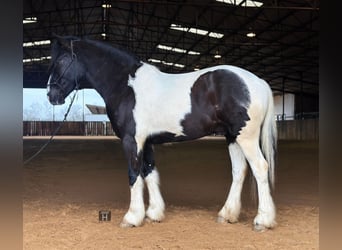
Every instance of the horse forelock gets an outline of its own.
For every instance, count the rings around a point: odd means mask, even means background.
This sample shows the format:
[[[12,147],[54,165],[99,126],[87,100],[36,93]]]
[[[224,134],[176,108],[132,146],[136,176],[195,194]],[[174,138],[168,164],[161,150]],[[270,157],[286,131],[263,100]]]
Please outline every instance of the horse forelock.
[[[65,53],[72,53],[65,48],[56,40],[54,40],[51,47],[51,59],[48,71],[51,73],[52,70],[57,61],[58,61],[59,56]],[[64,37],[65,39],[70,41],[71,44],[71,41],[76,40],[76,37]]]
[[[56,40],[54,41],[53,42],[51,48],[51,59],[48,71],[51,73],[51,71],[53,67],[56,63],[58,55],[59,54],[61,49],[60,46]]]

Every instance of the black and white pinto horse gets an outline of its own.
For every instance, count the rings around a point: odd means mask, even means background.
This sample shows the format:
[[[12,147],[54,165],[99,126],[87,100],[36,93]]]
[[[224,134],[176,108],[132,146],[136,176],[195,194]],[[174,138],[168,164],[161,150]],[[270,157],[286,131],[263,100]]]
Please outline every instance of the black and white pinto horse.
[[[121,224],[122,227],[141,226],[145,218],[152,221],[163,221],[165,206],[159,187],[159,175],[156,168],[153,153],[153,144],[191,140],[215,133],[225,134],[231,159],[233,179],[226,202],[218,214],[218,222],[237,223],[241,208],[241,193],[248,163],[256,180],[258,195],[258,213],[254,220],[254,229],[261,230],[274,227],[276,214],[271,192],[274,181],[274,157],[276,146],[276,129],[273,110],[273,100],[272,93],[267,83],[253,74],[241,68],[227,65],[216,66],[184,74],[167,74],[160,71],[154,66],[138,60],[135,56],[101,42],[73,37],[61,37],[57,36],[52,47],[52,60],[49,79],[47,84],[49,101],[54,105],[63,104],[66,97],[75,89],[94,88],[102,97],[106,105],[107,113],[115,133],[121,140],[128,163],[128,173],[131,196],[129,210],[125,215]],[[143,190],[146,183],[149,194],[149,204],[146,212],[143,197]]]

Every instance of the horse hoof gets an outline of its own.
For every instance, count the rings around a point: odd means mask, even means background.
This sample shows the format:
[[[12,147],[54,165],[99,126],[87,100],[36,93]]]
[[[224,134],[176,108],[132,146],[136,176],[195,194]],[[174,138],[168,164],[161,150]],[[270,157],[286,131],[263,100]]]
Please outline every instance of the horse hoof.
[[[145,217],[145,221],[148,223],[161,223],[161,220],[155,220],[148,217]]]
[[[265,232],[268,228],[263,225],[258,224],[254,224],[254,229],[253,227],[254,231],[259,232]]]
[[[217,223],[223,224],[226,223],[234,224],[238,222],[238,220],[236,219],[226,219],[220,216],[218,216],[217,221]]]
[[[228,222],[227,221],[225,218],[224,218],[220,216],[218,216],[217,219],[217,223],[223,224]]]
[[[120,224],[120,227],[123,228],[132,228],[136,226],[134,225],[129,223],[124,221],[123,220]]]

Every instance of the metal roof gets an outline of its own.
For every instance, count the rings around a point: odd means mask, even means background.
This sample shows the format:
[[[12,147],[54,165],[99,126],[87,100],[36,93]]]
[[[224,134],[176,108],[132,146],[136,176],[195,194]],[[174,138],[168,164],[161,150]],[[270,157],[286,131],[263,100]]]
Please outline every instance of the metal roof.
[[[229,64],[239,66],[251,71],[268,82],[273,90],[314,96],[318,96],[319,5],[319,0],[258,0],[262,7],[248,7],[246,3],[256,3],[249,0],[225,0],[228,4],[223,1],[207,0],[196,1],[118,0],[114,1],[94,0],[24,0],[24,19],[33,19],[31,23],[23,24],[24,43],[28,43],[24,48],[24,87],[45,88],[47,80],[47,69],[49,65],[50,44],[37,45],[33,43],[51,39],[53,33],[60,35],[74,35],[103,40],[129,50],[142,59],[158,66],[162,71],[176,73],[192,71],[196,68],[202,68],[219,64]],[[251,32],[256,35],[251,37],[246,36]]]

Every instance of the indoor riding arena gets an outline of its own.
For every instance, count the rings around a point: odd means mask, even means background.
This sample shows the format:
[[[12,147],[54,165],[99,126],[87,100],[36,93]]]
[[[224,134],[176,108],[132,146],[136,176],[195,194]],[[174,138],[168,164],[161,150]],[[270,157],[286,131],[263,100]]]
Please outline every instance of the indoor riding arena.
[[[96,1],[25,1],[23,7],[23,72],[24,98],[23,109],[23,248],[28,250],[51,249],[319,249],[319,116],[318,65],[319,1],[208,0],[200,1],[112,1],[106,0]],[[144,220],[142,225],[124,228],[120,224],[134,199],[130,192],[128,165],[123,145],[107,116],[104,101],[91,87],[73,91],[62,106],[54,106],[48,102],[46,87],[50,79],[51,48],[55,35],[74,36],[102,41],[131,53],[142,61],[156,66],[162,72],[176,74],[200,70],[211,66],[227,64],[244,68],[266,81],[273,93],[274,109],[278,140],[275,161],[275,186],[271,193],[276,209],[276,227],[258,231],[253,229],[253,221],[258,212],[258,196],[255,192],[256,183],[249,165],[241,196],[242,206],[237,223],[218,222],[218,214],[225,203],[232,183],[232,166],[226,138],[218,132],[195,140],[154,145],[155,164],[160,176],[160,190],[165,203],[165,218],[161,221]],[[150,197],[145,186],[144,201],[147,210]],[[165,117],[157,113],[156,119]]]

